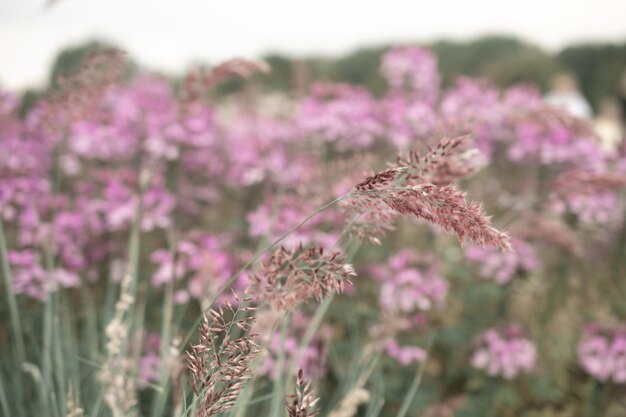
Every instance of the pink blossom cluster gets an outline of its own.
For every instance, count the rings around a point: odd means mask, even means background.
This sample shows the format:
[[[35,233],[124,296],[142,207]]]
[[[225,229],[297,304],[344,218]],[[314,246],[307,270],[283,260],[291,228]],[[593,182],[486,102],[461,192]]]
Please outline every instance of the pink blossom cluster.
[[[606,382],[611,381],[618,384],[622,384],[626,383],[626,332],[623,328],[610,328],[593,324],[587,326],[578,345],[578,359],[579,363],[584,370],[595,379],[602,382]]]
[[[150,258],[157,267],[152,277],[152,282],[155,287],[160,287],[170,282],[183,282],[183,286],[178,286],[175,296],[175,302],[184,303],[191,297],[201,301],[209,299],[217,294],[236,272],[237,260],[223,248],[223,241],[227,239],[207,234],[192,234],[189,239],[178,242],[173,250],[159,249],[153,252]],[[231,288],[238,291],[243,290],[247,284],[247,276],[242,273],[235,280]],[[229,292],[227,291],[217,300],[223,303],[230,299]]]
[[[491,247],[470,246],[465,249],[465,257],[469,260],[479,265],[478,271],[481,277],[491,280],[498,284],[505,284],[511,281],[519,272],[530,272],[540,268],[540,263],[539,258],[533,246],[523,240],[517,239],[511,239],[512,251],[507,252],[503,252]]]
[[[606,190],[590,194],[570,193],[565,195],[563,199],[555,199],[552,205],[553,210],[561,215],[569,212],[576,214],[579,220],[585,224],[591,225],[606,224],[614,221],[619,212],[620,203],[619,198],[614,191]]]
[[[411,96],[399,94],[386,96],[381,102],[382,112],[385,118],[386,135],[393,146],[399,149],[406,149],[411,147],[417,139],[427,138],[441,129],[440,122],[440,118],[437,108],[427,101],[417,100]]]
[[[385,54],[381,63],[381,72],[388,82],[391,89],[406,89],[418,96],[421,100],[432,102],[437,98],[440,81],[436,57],[431,52],[426,49],[411,47],[400,47],[392,50]]]
[[[518,327],[511,325],[502,330],[489,329],[480,336],[471,359],[472,366],[478,369],[484,370],[488,375],[494,377],[498,376],[509,380],[513,379],[521,373],[530,371],[535,367],[537,358],[537,352],[534,343],[523,334]]]
[[[10,251],[8,254],[8,259],[13,271],[13,282],[16,293],[22,293],[37,299],[43,300],[49,292],[56,290],[59,287],[77,287],[80,283],[80,278],[74,273],[62,268],[55,268],[51,270],[47,270],[43,267],[38,254],[30,250],[24,250],[20,251]]]
[[[149,383],[153,383],[159,380],[162,365],[160,357],[161,337],[156,333],[151,333],[145,338],[143,342],[141,355],[139,359],[138,376],[139,388],[145,388]]]
[[[561,120],[563,116],[545,109],[538,109],[514,121],[514,132],[518,140],[508,149],[507,156],[513,161],[537,160],[546,165],[557,164],[574,164],[578,167],[597,167],[602,165],[603,157],[598,145],[593,138],[593,133],[586,129],[585,125],[579,126],[577,120]]]
[[[391,357],[403,365],[408,365],[414,362],[421,362],[425,360],[427,355],[426,351],[422,348],[418,346],[400,346],[395,339],[390,339],[385,347],[385,352]]]
[[[619,190],[626,186],[626,177],[618,159],[617,163],[609,164],[601,170],[593,171],[582,169],[569,171],[562,174],[554,180],[550,197],[551,209],[562,215],[567,214],[574,214],[580,222],[586,225],[598,225],[615,224],[623,210],[624,202],[619,199]]]
[[[588,126],[575,119],[569,118],[551,109],[544,103],[539,91],[529,86],[516,86],[500,91],[485,81],[460,76],[450,89],[441,89],[436,57],[426,49],[406,47],[390,50],[382,59],[381,72],[390,88],[379,100],[361,88],[343,84],[315,84],[309,96],[299,103],[297,112],[298,126],[308,135],[317,135],[326,141],[336,143],[340,150],[367,149],[381,142],[386,142],[399,149],[410,147],[415,140],[423,140],[435,133],[453,134],[460,132],[471,132],[476,139],[476,146],[488,157],[501,150],[509,160],[518,163],[537,161],[543,164],[568,163],[597,167],[602,164],[603,155]]]
[[[387,265],[373,267],[371,271],[373,276],[381,282],[379,301],[382,308],[387,311],[394,311],[400,313],[409,313],[419,311],[427,311],[434,308],[443,306],[449,289],[449,283],[441,277],[438,264],[427,256],[417,257],[409,250],[405,249],[390,258]]]
[[[326,84],[316,84],[312,87],[310,96],[304,99],[300,105],[297,117],[299,126],[305,134],[318,135],[325,141],[336,142],[339,149],[346,150],[371,147],[377,138],[382,137],[384,133],[384,128],[378,112],[378,103],[372,95],[363,88],[353,86],[345,84],[332,85]]]
[[[103,280],[113,268],[104,268],[126,258],[127,238],[137,215],[142,233],[151,234],[149,252],[166,247],[164,235],[180,227],[181,262],[185,265],[179,293],[199,298],[197,271],[203,245],[195,236],[205,233],[218,235],[233,224],[223,224],[224,214],[237,207],[236,217],[247,219],[247,224],[235,225],[232,242],[246,251],[261,241],[273,241],[328,201],[350,190],[365,172],[399,150],[425,148],[435,143],[428,138],[471,133],[484,161],[500,153],[516,164],[536,163],[557,171],[584,167],[592,172],[604,172],[606,160],[583,124],[545,108],[538,92],[528,87],[512,87],[501,92],[481,79],[459,78],[451,88],[441,88],[436,56],[422,48],[405,47],[392,50],[383,57],[380,69],[390,88],[377,97],[363,88],[345,84],[315,84],[303,99],[284,99],[284,111],[274,114],[231,103],[215,105],[197,95],[187,96],[177,91],[165,77],[143,74],[126,83],[114,83],[80,96],[89,104],[70,118],[58,98],[46,96],[24,115],[19,115],[20,99],[6,91],[0,93],[0,211],[12,252],[31,254],[13,264],[20,273],[16,291],[40,298],[56,288]],[[446,229],[464,237],[480,217],[460,218],[456,209],[480,213],[480,206],[464,202],[464,194],[438,185],[420,184],[418,188],[388,196],[382,227],[389,230],[393,211],[439,221]],[[401,308],[427,309],[441,303],[447,291],[445,281],[435,279],[436,272],[407,268],[393,272],[395,278],[384,285],[382,303],[389,305],[394,296],[403,299]],[[328,210],[311,219],[287,238],[283,245],[291,249],[301,243],[332,247],[338,242],[345,220],[339,213]],[[559,197],[585,221],[602,222],[619,210],[613,189],[596,195]],[[519,249],[523,255],[510,255],[498,265],[499,281],[506,280],[512,268],[532,269],[530,250]],[[240,259],[214,262],[213,280],[220,282]],[[446,184],[460,177],[457,166],[440,165],[448,171],[422,178],[426,183],[446,177]],[[168,261],[163,253],[154,259],[159,282],[163,282]],[[52,255],[56,279],[47,271],[42,262],[45,254]],[[467,163],[464,151],[460,165],[466,173],[474,172],[478,165]],[[434,200],[445,198],[455,207],[446,211]],[[565,214],[554,202],[553,210]],[[481,241],[495,236],[477,236]]]

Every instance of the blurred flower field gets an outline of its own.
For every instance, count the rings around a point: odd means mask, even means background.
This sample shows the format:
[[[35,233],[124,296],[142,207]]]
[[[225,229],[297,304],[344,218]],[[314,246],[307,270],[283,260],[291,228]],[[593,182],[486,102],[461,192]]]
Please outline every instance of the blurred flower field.
[[[385,54],[379,66],[388,88],[380,95],[351,84],[314,83],[304,96],[295,91],[277,98],[258,94],[228,99],[214,93],[217,86],[229,78],[247,79],[272,69],[263,62],[235,59],[209,69],[191,70],[179,84],[152,73],[129,73],[123,52],[104,49],[85,58],[77,72],[62,79],[25,113],[16,93],[0,91],[0,262],[3,275],[0,336],[1,416],[271,416],[579,417],[625,416],[626,407],[626,149],[603,150],[590,123],[547,105],[538,89],[526,84],[499,90],[486,80],[460,76],[452,86],[442,87],[436,58],[427,48],[399,47]]]

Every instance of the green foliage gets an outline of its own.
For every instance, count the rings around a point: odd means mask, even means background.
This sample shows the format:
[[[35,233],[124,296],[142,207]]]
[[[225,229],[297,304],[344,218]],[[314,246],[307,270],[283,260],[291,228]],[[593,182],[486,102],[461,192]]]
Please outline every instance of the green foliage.
[[[559,61],[578,78],[582,92],[588,97],[593,105],[597,106],[604,97],[611,97],[617,95],[617,86],[621,77],[626,71],[626,43],[619,45],[604,45],[586,44],[567,47],[557,55]]]
[[[58,54],[52,65],[49,77],[49,86],[53,88],[57,87],[57,83],[60,78],[69,77],[79,69],[81,63],[88,55],[104,50],[113,48],[116,46],[108,42],[97,40],[93,40],[76,46],[72,46],[65,49]],[[138,66],[131,60],[127,60],[127,76],[130,76],[136,72]]]
[[[445,83],[450,84],[458,75],[484,76],[491,77],[499,86],[504,86],[521,81],[533,82],[541,85],[540,78],[545,76],[538,68],[534,71],[530,71],[517,67],[517,63],[535,61],[543,66],[549,67],[554,59],[537,47],[523,42],[515,38],[498,36],[489,36],[468,42],[460,42],[442,41],[435,43],[432,47],[438,56]]]
[[[52,66],[49,78],[49,84],[52,86],[56,86],[59,78],[68,77],[79,69],[81,63],[88,54],[113,46],[104,42],[98,41],[90,41],[80,45],[67,48],[58,54]]]
[[[335,61],[331,73],[331,78],[334,80],[360,85],[365,85],[375,93],[379,93],[385,89],[385,83],[379,73],[380,60],[387,48],[380,48],[373,48],[361,49]]]
[[[460,75],[485,77],[501,88],[518,83],[532,83],[545,90],[549,88],[550,78],[559,71],[569,71],[578,78],[581,89],[596,109],[602,98],[616,96],[619,79],[626,70],[626,43],[620,45],[606,44],[585,44],[569,46],[555,54],[550,54],[535,45],[513,37],[492,35],[468,41],[456,41],[444,40],[422,45],[431,48],[437,55],[444,85],[450,85]],[[380,57],[390,48],[384,45],[378,47],[362,48],[340,58],[316,57],[294,58],[274,53],[262,57],[272,68],[272,72],[253,76],[256,83],[265,92],[277,91],[285,92],[304,89],[312,80],[335,82],[344,82],[365,86],[375,94],[384,90],[385,84],[379,72]],[[105,42],[91,41],[82,45],[68,48],[60,53],[53,64],[50,76],[50,85],[54,86],[57,77],[70,75],[87,53],[110,46]],[[217,87],[216,96],[222,96],[243,90],[245,84],[240,80],[232,79]]]

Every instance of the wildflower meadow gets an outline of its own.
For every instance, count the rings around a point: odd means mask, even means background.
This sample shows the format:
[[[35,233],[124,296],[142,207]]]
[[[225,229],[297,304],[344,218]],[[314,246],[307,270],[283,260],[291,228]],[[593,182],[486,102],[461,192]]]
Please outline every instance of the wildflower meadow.
[[[436,55],[420,47],[399,47],[389,50],[379,63],[385,91],[375,93],[361,86],[316,80],[304,91],[290,91],[278,97],[267,94],[217,94],[221,86],[234,80],[245,87],[273,69],[263,61],[235,59],[207,68],[197,68],[176,79],[131,68],[123,51],[103,48],[85,56],[73,73],[58,78],[55,85],[27,107],[15,92],[0,90],[0,262],[2,278],[0,312],[0,415],[8,417],[213,417],[379,417],[626,417],[626,150],[602,148],[590,123],[548,105],[532,84],[498,89],[489,80],[460,76],[449,86],[442,83]]]

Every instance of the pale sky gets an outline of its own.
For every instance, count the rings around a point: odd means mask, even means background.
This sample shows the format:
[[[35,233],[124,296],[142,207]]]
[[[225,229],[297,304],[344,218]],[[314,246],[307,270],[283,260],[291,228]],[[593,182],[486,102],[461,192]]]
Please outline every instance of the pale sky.
[[[44,7],[47,0],[0,0],[0,87],[19,89],[42,84],[47,77],[51,63],[59,50],[68,45],[74,45],[96,38],[110,41],[122,47],[141,64],[153,69],[169,72],[180,71],[195,62],[215,61],[235,56],[254,57],[269,52],[280,52],[300,56],[315,54],[338,55],[362,46],[373,46],[386,43],[425,42],[442,38],[461,40],[494,33],[517,35],[550,50],[555,50],[571,42],[584,41],[626,42],[626,0],[420,0],[220,0],[60,0],[51,8]]]

